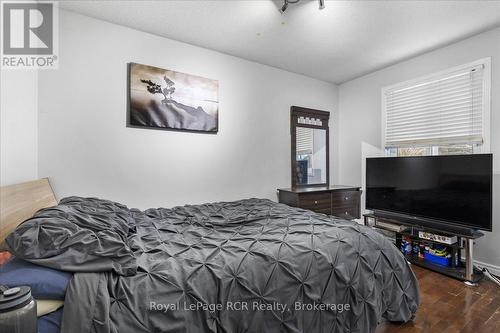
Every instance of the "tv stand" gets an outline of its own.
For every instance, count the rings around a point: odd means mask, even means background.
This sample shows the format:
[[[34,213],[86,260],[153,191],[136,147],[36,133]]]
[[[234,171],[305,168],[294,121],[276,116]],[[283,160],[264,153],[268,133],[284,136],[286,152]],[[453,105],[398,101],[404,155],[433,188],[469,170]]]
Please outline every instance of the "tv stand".
[[[451,266],[445,266],[430,262],[413,253],[407,254],[403,254],[410,263],[414,264],[465,282],[471,284],[477,283],[482,277],[482,272],[474,268],[473,263],[473,246],[474,240],[482,236],[481,232],[464,228],[444,229],[432,223],[428,224],[419,220],[418,221],[410,217],[389,215],[377,212],[364,215],[364,224],[371,227],[393,232],[395,235],[395,245],[400,251],[403,238],[407,237],[416,242],[423,242],[433,244],[442,244],[448,247],[452,253]],[[453,244],[444,244],[438,241],[430,240],[418,237],[420,231],[452,237],[457,237],[457,242]],[[404,226],[403,230],[391,230],[381,225],[377,225],[377,222],[385,222],[395,225]],[[464,251],[464,255],[462,258],[462,251]]]

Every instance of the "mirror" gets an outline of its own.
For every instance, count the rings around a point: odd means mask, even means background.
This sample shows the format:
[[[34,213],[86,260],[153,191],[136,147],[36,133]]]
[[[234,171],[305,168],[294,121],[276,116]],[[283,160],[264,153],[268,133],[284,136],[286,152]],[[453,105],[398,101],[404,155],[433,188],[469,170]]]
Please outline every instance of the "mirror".
[[[329,117],[329,112],[293,106],[291,108],[291,124],[292,176],[292,188],[298,187],[315,186],[329,186],[329,129],[328,125]]]
[[[298,185],[307,185],[324,184],[327,182],[326,177],[326,129],[309,128],[305,127],[296,127],[296,183]]]

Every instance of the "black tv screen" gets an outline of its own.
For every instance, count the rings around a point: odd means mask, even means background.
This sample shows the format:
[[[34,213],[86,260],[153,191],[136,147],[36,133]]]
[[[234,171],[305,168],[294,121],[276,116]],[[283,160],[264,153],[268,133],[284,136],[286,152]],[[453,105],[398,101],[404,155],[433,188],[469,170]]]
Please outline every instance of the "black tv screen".
[[[492,231],[492,154],[474,154],[466,155],[368,158],[366,164],[366,208],[372,210],[391,212],[430,219],[472,228]]]

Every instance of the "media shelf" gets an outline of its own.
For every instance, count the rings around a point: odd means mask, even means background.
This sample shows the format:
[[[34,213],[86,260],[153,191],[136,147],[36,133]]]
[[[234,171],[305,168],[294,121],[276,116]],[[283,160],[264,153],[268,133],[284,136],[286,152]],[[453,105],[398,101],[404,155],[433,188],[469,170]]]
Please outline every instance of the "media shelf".
[[[417,236],[411,232],[406,232],[402,231],[404,232],[396,232],[402,236],[411,237],[409,238],[421,241],[425,241],[427,243],[444,245],[451,248],[460,249],[464,249],[465,247],[461,245],[459,239],[457,239],[457,242],[453,244],[447,244],[437,241],[421,238]],[[388,229],[386,229],[382,227],[378,226],[375,225],[374,228],[376,228],[391,231]],[[421,229],[419,229],[415,231],[424,231]]]
[[[481,232],[475,231],[468,233],[453,233],[435,228],[426,227],[403,218],[401,219],[379,215],[371,213],[364,215],[364,224],[374,228],[392,232],[395,236],[394,243],[400,252],[403,237],[406,237],[417,242],[424,242],[430,244],[438,244],[443,245],[450,249],[452,257],[450,266],[440,265],[424,259],[413,253],[407,254],[403,253],[408,262],[416,265],[456,279],[473,283],[477,283],[482,277],[482,272],[473,268],[473,258],[472,253],[473,241],[483,235]],[[437,234],[445,236],[457,236],[457,241],[452,244],[446,244],[442,242],[419,237],[419,231]],[[396,230],[387,228],[377,224],[377,222],[383,222],[392,224],[396,226],[406,227],[404,230]],[[462,259],[462,251],[466,253]]]
[[[433,271],[456,279],[469,282],[476,283],[480,281],[482,277],[482,272],[474,268],[470,279],[467,279],[466,272],[465,264],[463,262],[457,267],[452,267],[435,264],[431,262],[425,260],[413,254],[404,254],[405,258],[411,263],[416,265]]]

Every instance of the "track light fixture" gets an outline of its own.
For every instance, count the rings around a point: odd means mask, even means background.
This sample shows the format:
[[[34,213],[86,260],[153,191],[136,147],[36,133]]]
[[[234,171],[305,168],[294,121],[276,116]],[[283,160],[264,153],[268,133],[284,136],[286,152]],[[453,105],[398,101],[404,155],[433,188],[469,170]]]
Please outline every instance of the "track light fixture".
[[[283,4],[281,8],[281,12],[284,13],[287,9],[289,4],[295,4],[299,2],[301,0],[283,0]],[[325,8],[324,0],[318,0],[319,4],[319,9],[321,10]]]

